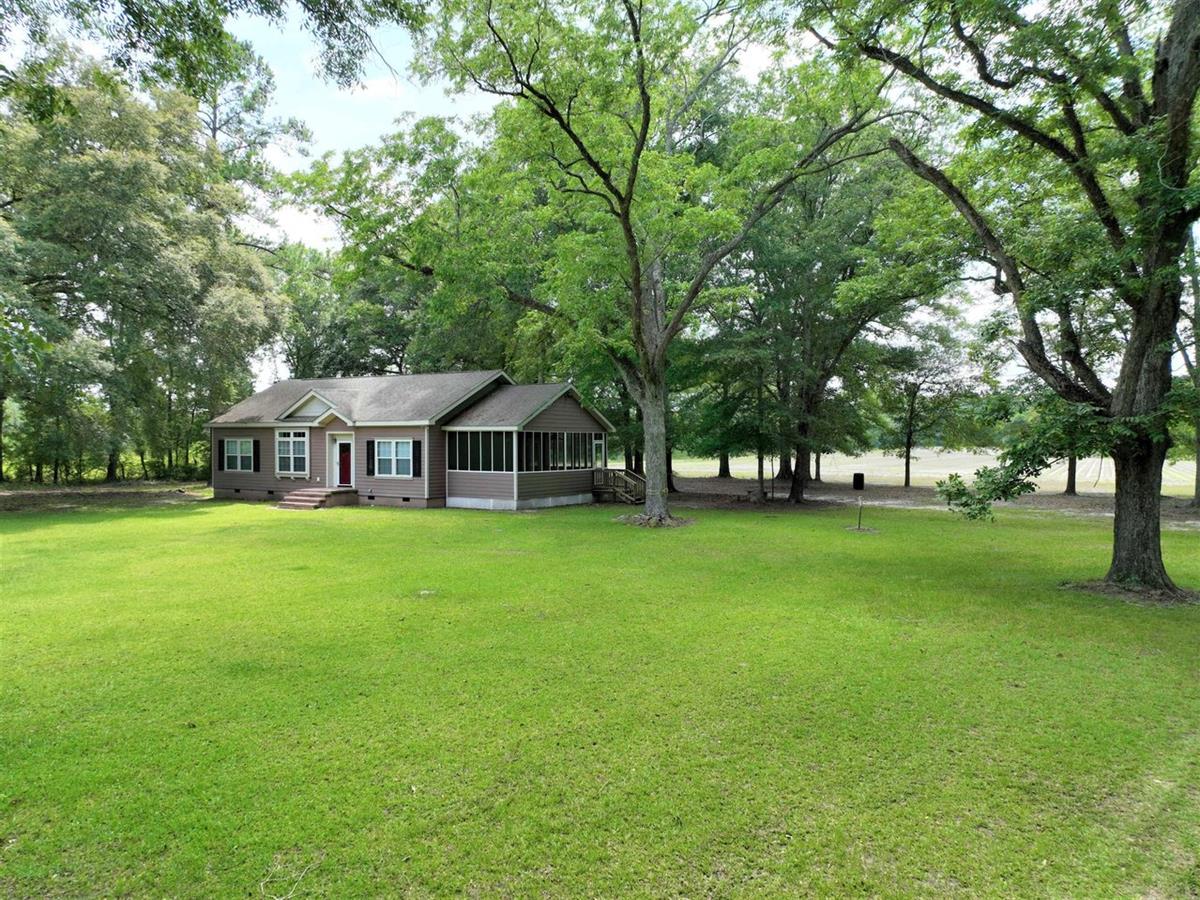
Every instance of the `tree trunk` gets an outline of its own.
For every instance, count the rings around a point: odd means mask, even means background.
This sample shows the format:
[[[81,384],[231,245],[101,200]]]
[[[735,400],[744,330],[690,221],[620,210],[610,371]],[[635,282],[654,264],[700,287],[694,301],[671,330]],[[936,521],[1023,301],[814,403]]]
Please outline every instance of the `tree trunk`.
[[[628,471],[634,471],[634,462],[633,449],[629,446],[625,446],[624,451],[625,469]]]
[[[793,469],[791,457],[791,449],[786,446],[781,446],[780,451],[779,466],[776,478],[790,481],[793,477]]]
[[[110,449],[107,458],[105,480],[107,482],[115,482],[117,479],[117,468],[119,453],[114,449]]]
[[[822,483],[821,466],[822,453],[818,452],[813,455],[813,481],[817,483]]]
[[[796,444],[796,463],[794,467],[788,498],[790,502],[797,503],[802,502],[805,498],[805,492],[808,480],[809,464],[809,450],[803,441],[806,436],[802,435],[801,443]]]
[[[906,405],[904,441],[904,489],[911,489],[911,464],[912,452],[915,441],[917,403],[921,387],[914,381],[907,384],[905,388],[907,401]]]
[[[44,483],[44,478],[43,463],[39,461],[35,463],[34,472],[34,481],[37,483]]]
[[[632,471],[640,475],[645,475],[645,457],[643,449],[634,450],[633,466]],[[643,423],[643,429],[645,427]]]
[[[1194,492],[1191,505],[1195,507],[1200,507],[1200,417],[1194,421],[1194,449],[1195,471]],[[1200,303],[1200,298],[1197,298],[1197,302]]]
[[[677,493],[678,491],[673,478],[673,448],[668,445],[666,453],[666,478],[667,488],[669,493]]]
[[[1068,496],[1077,496],[1077,457],[1073,452],[1067,456],[1067,482],[1064,494]]]
[[[727,451],[723,450],[719,454],[719,461],[718,478],[731,478],[730,461],[729,455]]]
[[[761,503],[765,502],[766,498],[765,483],[765,454],[761,448],[756,452],[757,466],[757,483],[756,488],[755,501]]]
[[[644,475],[646,487],[646,494],[643,512],[646,524],[663,524],[671,519],[668,504],[668,456],[666,438],[666,398],[665,379],[643,385],[643,401],[640,405],[643,431]]]
[[[1175,592],[1177,588],[1167,574],[1162,558],[1160,535],[1160,502],[1162,470],[1167,450],[1165,442],[1142,437],[1118,446],[1112,453],[1116,471],[1115,515],[1112,563],[1106,578],[1107,582],[1130,588],[1148,588]]]

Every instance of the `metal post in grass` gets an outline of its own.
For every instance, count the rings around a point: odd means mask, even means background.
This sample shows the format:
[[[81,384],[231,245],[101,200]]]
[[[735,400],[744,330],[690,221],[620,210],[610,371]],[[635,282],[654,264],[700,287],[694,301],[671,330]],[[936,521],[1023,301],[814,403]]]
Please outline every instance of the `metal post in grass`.
[[[863,533],[868,532],[875,533],[875,528],[863,528],[863,494],[858,494],[858,524],[852,528],[847,526],[846,528],[847,532],[854,532]],[[866,479],[862,472],[856,472],[854,475],[854,490],[859,491],[864,491],[866,487]]]

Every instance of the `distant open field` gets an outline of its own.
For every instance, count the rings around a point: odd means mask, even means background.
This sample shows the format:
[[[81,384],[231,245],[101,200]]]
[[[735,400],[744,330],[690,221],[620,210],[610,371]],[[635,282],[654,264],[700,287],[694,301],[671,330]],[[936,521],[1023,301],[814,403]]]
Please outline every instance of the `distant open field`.
[[[898,485],[903,484],[903,459],[880,452],[873,452],[856,457],[835,454],[822,457],[822,478],[832,481],[850,481],[853,472],[863,472],[869,481],[881,484]],[[935,482],[955,472],[968,476],[980,467],[996,463],[996,454],[945,451],[933,448],[919,450],[913,461],[913,484],[932,487]],[[1077,484],[1079,491],[1112,493],[1114,486],[1114,474],[1111,459],[1094,458],[1079,461]],[[1168,465],[1164,471],[1163,493],[1175,496],[1189,496],[1194,488],[1195,463],[1181,461]],[[686,477],[716,476],[717,460],[675,456],[674,468],[677,473]],[[1062,463],[1047,471],[1039,480],[1040,489],[1060,491],[1066,486],[1066,464]],[[753,455],[731,459],[731,472],[736,477],[752,478],[756,476],[757,464]]]

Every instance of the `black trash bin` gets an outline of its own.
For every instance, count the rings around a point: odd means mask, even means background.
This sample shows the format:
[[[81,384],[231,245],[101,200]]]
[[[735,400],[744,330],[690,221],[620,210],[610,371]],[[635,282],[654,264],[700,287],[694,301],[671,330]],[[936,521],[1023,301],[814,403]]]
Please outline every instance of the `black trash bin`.
[[[861,491],[865,489],[865,473],[857,472],[853,474],[853,490],[857,491]]]

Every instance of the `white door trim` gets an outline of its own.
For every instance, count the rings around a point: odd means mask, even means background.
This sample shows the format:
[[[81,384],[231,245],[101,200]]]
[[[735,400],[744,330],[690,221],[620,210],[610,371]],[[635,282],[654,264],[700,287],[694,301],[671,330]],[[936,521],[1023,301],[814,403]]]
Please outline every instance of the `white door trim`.
[[[329,437],[329,446],[327,454],[328,461],[327,470],[327,483],[330,488],[349,487],[353,489],[356,485],[355,441],[353,432],[330,432]],[[350,447],[350,485],[343,485],[339,483],[339,452],[341,443],[347,443]]]

